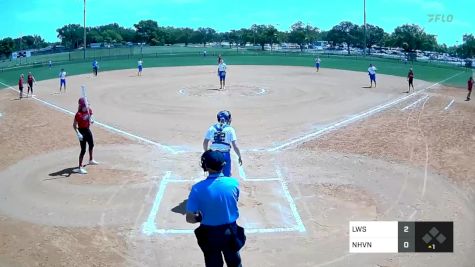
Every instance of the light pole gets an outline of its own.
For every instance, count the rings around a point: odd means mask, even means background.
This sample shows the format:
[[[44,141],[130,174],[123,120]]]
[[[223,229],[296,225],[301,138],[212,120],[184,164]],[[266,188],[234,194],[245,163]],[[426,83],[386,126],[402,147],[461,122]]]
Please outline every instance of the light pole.
[[[83,19],[84,25],[84,37],[83,54],[83,59],[86,59],[86,0],[84,0],[84,15]]]
[[[366,56],[366,49],[367,45],[366,34],[366,0],[364,0],[364,42],[363,55]]]

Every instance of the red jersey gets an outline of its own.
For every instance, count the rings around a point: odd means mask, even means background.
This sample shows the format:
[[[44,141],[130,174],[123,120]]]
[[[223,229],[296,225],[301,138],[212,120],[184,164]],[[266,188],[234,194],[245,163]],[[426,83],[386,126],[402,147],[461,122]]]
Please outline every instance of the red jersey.
[[[413,79],[414,78],[414,74],[411,70],[408,74],[408,79]]]
[[[23,88],[23,82],[24,84],[23,78],[20,78],[18,84],[19,88]]]
[[[474,82],[473,78],[472,80],[471,78],[470,81],[469,79],[467,83],[468,89],[468,90],[472,90]]]
[[[92,115],[93,114],[92,109],[89,108],[89,114],[86,112],[78,111],[75,116],[75,120],[78,124],[78,128],[89,128],[90,126],[90,115]]]
[[[33,83],[33,76],[32,75],[28,75],[28,79],[27,77],[28,83],[32,84],[30,83]]]

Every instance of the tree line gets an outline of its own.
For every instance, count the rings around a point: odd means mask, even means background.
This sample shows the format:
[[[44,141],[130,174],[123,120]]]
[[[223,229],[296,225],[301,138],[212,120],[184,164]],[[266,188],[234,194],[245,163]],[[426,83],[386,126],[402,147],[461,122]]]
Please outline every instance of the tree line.
[[[364,48],[366,35],[366,48],[370,54],[372,46],[387,47],[398,47],[407,52],[418,50],[448,53],[466,58],[475,57],[475,37],[471,34],[464,34],[462,45],[448,47],[444,44],[438,44],[435,35],[426,33],[420,26],[413,24],[407,24],[396,27],[392,33],[388,33],[376,25],[367,24],[366,28],[362,25],[358,25],[348,21],[344,21],[334,26],[330,30],[326,31],[300,21],[293,24],[288,31],[280,31],[272,25],[253,25],[249,28],[243,28],[220,33],[210,27],[202,27],[195,29],[186,27],[180,28],[168,26],[159,26],[158,22],[153,20],[141,20],[131,28],[125,28],[116,23],[94,27],[87,27],[87,44],[96,43],[123,44],[128,43],[144,43],[148,45],[183,44],[187,46],[191,44],[202,44],[205,48],[210,42],[228,43],[230,47],[237,46],[243,46],[248,43],[260,46],[263,51],[267,43],[272,48],[275,44],[288,43],[293,43],[298,45],[302,51],[309,45],[313,44],[317,41],[328,41],[332,47],[339,46],[345,47],[348,53],[351,54],[351,48]],[[49,45],[40,36],[34,35],[14,39],[6,38],[0,41],[0,55],[9,56],[13,51],[43,48]],[[70,49],[76,49],[83,46],[83,27],[78,24],[70,24],[57,29],[57,37],[61,40],[61,44]]]

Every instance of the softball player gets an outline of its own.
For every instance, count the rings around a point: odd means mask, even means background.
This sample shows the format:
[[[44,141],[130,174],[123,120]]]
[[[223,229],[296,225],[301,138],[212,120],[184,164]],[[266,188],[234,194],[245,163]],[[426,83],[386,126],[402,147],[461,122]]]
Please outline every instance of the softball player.
[[[31,73],[32,72],[29,72],[27,78],[28,87],[27,94],[27,98],[31,90],[31,95],[33,98],[33,84],[37,82],[36,81],[34,77]]]
[[[315,66],[317,70],[318,73],[319,71],[321,61],[319,57],[318,56],[315,60]]]
[[[220,79],[220,90],[223,89],[224,91],[225,87],[225,81],[227,65],[225,64],[223,59],[221,57],[218,67],[218,75]]]
[[[83,159],[86,152],[86,142],[89,147],[89,165],[96,165],[99,163],[93,159],[93,150],[94,144],[92,132],[90,130],[90,125],[94,122],[92,116],[93,114],[92,109],[87,106],[87,102],[85,98],[81,97],[78,102],[78,110],[75,116],[73,123],[73,127],[76,133],[79,140],[81,149],[79,157],[79,164],[78,173],[83,174],[88,174],[83,164]]]
[[[61,90],[64,84],[64,92],[66,92],[66,73],[63,68],[62,70],[61,68],[61,71],[59,75],[60,81],[60,92],[61,94]]]
[[[138,76],[141,76],[143,67],[143,62],[141,58],[138,62]]]
[[[94,76],[97,76],[99,65],[97,61],[97,60],[94,59],[94,60],[92,64],[93,68],[93,72]]]
[[[471,76],[467,82],[467,88],[468,92],[467,96],[466,101],[470,101],[470,98],[472,90],[474,84],[474,80],[472,76]]]
[[[223,153],[226,162],[224,167],[222,171],[225,176],[231,176],[231,161],[230,150],[232,146],[239,159],[239,164],[242,165],[242,160],[240,151],[237,145],[237,139],[236,134],[234,128],[230,125],[232,120],[231,113],[225,110],[218,112],[217,117],[218,122],[210,127],[209,128],[205,135],[203,143],[203,148],[205,152],[210,149],[214,151],[219,151]],[[211,145],[209,147],[209,141],[211,141]]]
[[[407,78],[409,85],[408,91],[405,93],[410,93],[411,85],[414,92],[413,78],[414,80],[414,73],[412,68],[410,68]]]
[[[372,88],[373,80],[374,82],[375,88],[376,86],[376,69],[377,71],[376,67],[371,64],[370,63],[368,70],[368,74],[370,78],[370,84],[371,82],[370,88]]]
[[[20,100],[23,96],[23,90],[24,78],[24,74],[21,74],[19,80],[18,84],[19,90],[19,98]]]

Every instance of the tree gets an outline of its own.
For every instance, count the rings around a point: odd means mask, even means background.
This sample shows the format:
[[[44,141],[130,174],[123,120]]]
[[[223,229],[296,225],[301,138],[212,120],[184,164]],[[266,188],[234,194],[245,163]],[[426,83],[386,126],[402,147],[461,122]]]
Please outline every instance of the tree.
[[[271,51],[272,50],[273,44],[277,42],[278,43],[279,41],[277,37],[278,37],[278,30],[272,25],[268,25],[265,31],[265,36],[267,40],[271,47]]]
[[[371,52],[371,47],[374,45],[382,46],[384,43],[385,33],[383,29],[377,26],[372,25],[367,23],[366,28],[366,48],[368,48],[369,55]],[[364,26],[362,26],[362,30],[364,34]]]
[[[300,21],[291,26],[291,32],[290,32],[288,37],[289,41],[290,42],[298,44],[302,52],[306,41],[306,35],[305,28],[304,24]]]
[[[328,41],[332,41],[333,45],[340,44],[345,44],[347,47],[348,54],[350,54],[350,47],[353,46],[361,45],[362,33],[358,26],[348,21],[345,21],[335,26],[329,31],[327,35]]]
[[[427,34],[420,26],[413,24],[405,24],[397,27],[391,35],[388,42],[392,46],[401,47],[407,52],[416,50],[420,50],[433,51],[437,47],[437,43],[434,35]]]
[[[3,56],[9,57],[10,55],[14,50],[15,45],[13,39],[8,37],[1,40],[0,41],[0,55],[5,55]]]
[[[269,33],[268,26],[264,25],[257,25],[255,24],[251,26],[251,30],[253,33],[253,37],[255,45],[256,43],[260,45],[262,50],[264,50],[265,44],[269,42]]]
[[[249,43],[253,41],[253,33],[251,29],[241,28],[241,29],[237,31],[238,37],[239,35],[238,41],[239,39],[239,45],[241,46],[245,46],[249,41]]]
[[[57,37],[61,39],[61,43],[65,46],[71,48],[78,48],[83,40],[83,27],[82,27],[78,24],[71,24],[63,26],[63,27],[56,30],[58,34]]]
[[[206,44],[212,40],[213,40],[214,35],[216,32],[215,30],[210,28],[206,28],[200,27],[194,33],[192,38],[195,43],[198,43],[203,44],[204,47],[206,47]]]
[[[463,43],[457,50],[458,53],[457,54],[461,56],[463,58],[473,58],[475,54],[475,37],[472,35],[474,34],[464,34],[463,37]]]
[[[157,33],[159,29],[158,27],[158,23],[156,21],[150,20],[142,20],[135,24],[134,25],[138,38],[140,42],[145,42],[153,45],[159,43],[159,37]]]
[[[189,28],[180,28],[178,32],[177,41],[180,43],[184,43],[186,47],[191,42],[193,33],[194,32],[193,29]]]

